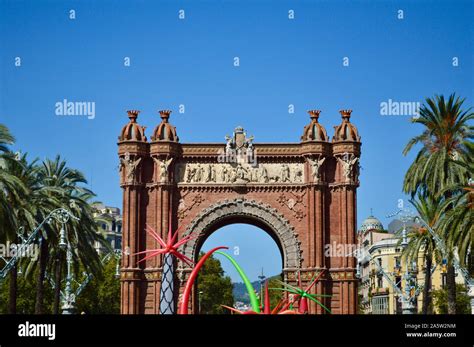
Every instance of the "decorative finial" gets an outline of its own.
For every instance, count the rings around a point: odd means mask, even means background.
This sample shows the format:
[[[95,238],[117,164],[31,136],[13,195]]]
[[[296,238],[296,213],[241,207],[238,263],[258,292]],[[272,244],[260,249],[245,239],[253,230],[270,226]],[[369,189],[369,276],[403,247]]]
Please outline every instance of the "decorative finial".
[[[349,121],[352,111],[353,110],[348,109],[346,110],[341,110],[339,111],[342,116],[342,119],[348,121]]]
[[[374,209],[370,208],[370,215],[373,216],[373,210]]]
[[[161,117],[163,122],[166,123],[167,123],[171,113],[173,112],[170,110],[161,110],[159,111],[160,117]]]
[[[317,123],[318,121],[319,115],[321,112],[321,110],[311,110],[307,111],[310,116],[311,119],[316,121]]]
[[[138,110],[128,110],[127,112],[131,123],[136,123],[136,118],[137,120],[138,114],[141,112]]]

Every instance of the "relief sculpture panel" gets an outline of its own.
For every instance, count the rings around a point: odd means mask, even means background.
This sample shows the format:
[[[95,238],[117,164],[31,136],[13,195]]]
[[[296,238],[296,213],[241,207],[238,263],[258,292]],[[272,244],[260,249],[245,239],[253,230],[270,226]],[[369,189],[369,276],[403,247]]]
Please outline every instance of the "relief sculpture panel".
[[[181,162],[176,165],[175,170],[175,175],[177,183],[192,184],[219,184],[242,183],[271,184],[279,183],[284,184],[297,184],[305,182],[304,171],[304,163],[262,163],[255,166],[245,163],[229,164],[231,163],[191,163]]]

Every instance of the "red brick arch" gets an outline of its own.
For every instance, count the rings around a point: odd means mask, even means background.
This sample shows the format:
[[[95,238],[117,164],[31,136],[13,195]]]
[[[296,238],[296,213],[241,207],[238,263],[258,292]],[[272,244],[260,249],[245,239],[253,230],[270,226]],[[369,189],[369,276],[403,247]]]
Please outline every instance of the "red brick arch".
[[[138,111],[129,111],[130,123],[124,127],[119,137],[120,181],[123,192],[123,245],[124,253],[121,272],[121,312],[127,314],[158,313],[162,260],[158,257],[139,263],[135,253],[157,247],[156,242],[146,234],[145,227],[149,225],[165,236],[169,227],[182,229],[181,235],[191,232],[200,232],[196,240],[182,248],[190,258],[195,258],[205,238],[219,227],[231,223],[244,222],[260,226],[276,240],[282,253],[284,280],[295,285],[300,274],[303,287],[318,273],[325,272],[313,292],[332,295],[323,302],[335,313],[352,314],[356,312],[357,294],[356,263],[354,257],[325,256],[325,246],[329,244],[355,244],[356,226],[356,192],[358,185],[358,165],[361,143],[357,130],[349,121],[351,110],[341,110],[342,122],[337,128],[331,142],[319,120],[319,111],[310,111],[311,122],[305,127],[299,143],[253,143],[253,137],[248,137],[241,127],[236,128],[232,137],[226,137],[226,143],[202,143],[198,144],[180,143],[176,130],[169,122],[170,111],[159,111],[163,121],[155,128],[150,142],[145,136],[144,128],[137,123]],[[191,270],[180,263],[177,268],[176,279],[179,295]],[[227,160],[229,153],[254,155],[254,162],[222,162],[223,152]],[[310,313],[324,314],[324,310],[310,303]]]

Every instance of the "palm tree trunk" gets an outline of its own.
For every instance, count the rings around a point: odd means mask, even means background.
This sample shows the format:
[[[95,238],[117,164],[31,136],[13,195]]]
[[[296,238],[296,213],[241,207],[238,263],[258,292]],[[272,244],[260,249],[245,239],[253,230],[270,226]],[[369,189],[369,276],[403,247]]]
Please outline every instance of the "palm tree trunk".
[[[474,277],[474,233],[471,233],[471,240],[470,255],[468,259],[468,271],[470,275],[471,278]]]
[[[448,314],[456,314],[456,290],[455,275],[455,271],[454,267],[451,262],[448,262],[446,278],[447,284],[446,282],[447,288],[447,299],[448,303],[447,304]]]
[[[60,304],[61,289],[62,273],[62,258],[60,254],[58,254],[56,259],[55,274],[55,290],[54,297],[53,314],[59,314]]]
[[[455,270],[453,265],[452,260],[448,260],[447,269],[446,280],[447,292],[448,310],[448,314],[456,314],[456,291],[455,274]],[[448,190],[444,195],[445,199],[449,199],[453,195]],[[447,211],[450,211],[452,209],[452,205],[448,207]],[[452,253],[452,248],[450,254],[453,258],[454,256]]]
[[[47,262],[48,254],[48,244],[46,239],[42,238],[40,242],[40,253],[38,271],[37,277],[36,292],[35,314],[43,314],[44,290],[44,281]]]
[[[427,314],[431,313],[430,310],[432,298],[431,297],[431,276],[432,258],[431,254],[426,256],[426,263],[424,285],[423,292],[422,313],[423,314]]]
[[[173,255],[169,254],[164,254],[163,261],[163,271],[161,276],[160,299],[160,314],[175,314],[174,289],[174,262]]]
[[[10,272],[9,293],[9,300],[8,313],[11,314],[16,314],[17,296],[17,265],[14,265]]]

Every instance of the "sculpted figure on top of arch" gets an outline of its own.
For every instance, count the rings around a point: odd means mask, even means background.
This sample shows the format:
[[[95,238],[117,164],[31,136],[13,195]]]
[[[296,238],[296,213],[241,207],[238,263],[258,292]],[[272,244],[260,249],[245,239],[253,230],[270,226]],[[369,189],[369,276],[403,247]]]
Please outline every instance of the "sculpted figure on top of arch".
[[[169,176],[168,169],[170,165],[173,160],[173,158],[172,158],[165,160],[160,160],[159,158],[153,157],[153,158],[158,165],[159,169],[159,181],[160,183],[164,183],[169,182]]]
[[[318,183],[320,182],[321,178],[321,168],[326,158],[324,157],[314,160],[310,159],[308,159],[311,165],[312,169],[313,182]]]
[[[359,168],[358,164],[359,158],[352,154],[348,155],[349,154],[345,154],[342,156],[338,156],[337,158],[338,162],[342,165],[344,179],[346,183],[350,183],[352,181],[356,181],[357,179]],[[356,170],[354,170],[354,165],[356,165],[357,163]]]
[[[126,178],[126,183],[133,183],[136,179],[136,174],[137,168],[140,163],[142,159],[141,157],[135,160],[132,159],[129,152],[126,152],[123,158],[120,158],[120,171],[124,170],[125,168]]]

